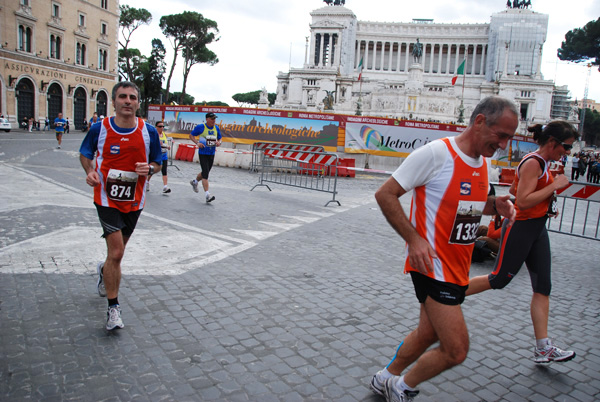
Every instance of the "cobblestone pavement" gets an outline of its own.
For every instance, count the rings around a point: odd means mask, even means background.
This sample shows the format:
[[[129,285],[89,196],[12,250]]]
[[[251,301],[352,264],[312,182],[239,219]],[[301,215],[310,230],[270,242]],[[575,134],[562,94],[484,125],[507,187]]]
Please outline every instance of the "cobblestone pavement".
[[[417,324],[418,306],[409,277],[401,273],[405,245],[385,221],[372,196],[386,177],[362,175],[338,180],[340,206],[323,207],[331,195],[277,185],[250,191],[258,176],[241,169],[215,167],[211,173],[211,190],[217,199],[209,205],[189,185],[200,165],[178,161],[169,170],[169,183],[173,191],[168,197],[160,194],[160,175],[152,179],[147,205],[126,252],[120,295],[125,329],[109,333],[103,329],[107,302],[96,294],[95,264],[104,258],[105,246],[77,154],[82,134],[66,135],[59,151],[51,134],[0,133],[0,400],[169,401],[380,401],[367,389],[371,376],[389,362],[399,342]],[[577,358],[564,364],[537,365],[532,362],[533,336],[529,315],[530,283],[524,269],[505,290],[491,291],[469,298],[463,306],[472,344],[466,362],[420,385],[419,401],[590,401],[600,400],[600,351],[595,348],[600,331],[599,242],[551,233],[554,287],[551,302],[550,333],[557,343],[577,351]],[[472,276],[488,273],[493,265],[489,262],[472,266]]]

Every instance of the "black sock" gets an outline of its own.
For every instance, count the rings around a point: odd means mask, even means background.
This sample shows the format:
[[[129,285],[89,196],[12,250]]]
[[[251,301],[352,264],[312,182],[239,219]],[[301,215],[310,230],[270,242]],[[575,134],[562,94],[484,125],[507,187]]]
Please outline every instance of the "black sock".
[[[118,305],[119,304],[118,299],[119,298],[115,298],[113,299],[108,299],[108,306],[110,307],[116,305]]]

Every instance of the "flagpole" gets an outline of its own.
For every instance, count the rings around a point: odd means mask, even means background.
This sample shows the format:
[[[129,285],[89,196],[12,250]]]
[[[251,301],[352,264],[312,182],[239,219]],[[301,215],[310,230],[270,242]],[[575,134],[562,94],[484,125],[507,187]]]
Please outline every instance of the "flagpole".
[[[364,57],[364,53],[361,57],[359,65],[360,68],[358,80],[359,80],[359,99],[357,103],[357,107],[356,114],[358,116],[362,115],[361,107],[362,105],[362,71],[364,68],[363,63]]]
[[[463,69],[463,81],[462,85],[461,102],[459,109],[459,116],[458,120],[459,124],[464,122],[464,92],[466,76],[466,56],[463,62],[465,65]]]

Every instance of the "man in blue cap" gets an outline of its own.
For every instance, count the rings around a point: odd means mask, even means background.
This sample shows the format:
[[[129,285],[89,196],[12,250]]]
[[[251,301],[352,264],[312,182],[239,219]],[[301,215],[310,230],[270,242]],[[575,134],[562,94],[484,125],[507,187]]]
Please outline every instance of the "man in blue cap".
[[[222,136],[219,127],[215,124],[217,116],[214,113],[210,112],[206,114],[206,122],[195,127],[189,136],[190,140],[192,140],[198,148],[199,161],[201,166],[201,171],[194,180],[190,181],[193,189],[196,193],[199,192],[197,183],[201,180],[203,189],[205,192],[206,202],[209,203],[215,200],[215,196],[210,194],[209,189],[209,184],[208,180],[210,171],[214,162],[216,147],[221,145],[221,140]]]

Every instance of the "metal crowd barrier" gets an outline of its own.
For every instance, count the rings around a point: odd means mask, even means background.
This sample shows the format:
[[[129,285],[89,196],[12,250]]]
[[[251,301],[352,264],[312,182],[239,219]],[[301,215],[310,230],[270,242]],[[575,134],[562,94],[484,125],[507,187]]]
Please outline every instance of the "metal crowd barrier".
[[[264,148],[260,164],[260,175],[259,182],[250,191],[259,186],[263,186],[272,191],[266,183],[271,183],[324,192],[331,193],[334,197],[324,205],[326,206],[334,202],[341,206],[340,202],[335,199],[337,182],[337,169],[339,158],[335,153],[319,152],[297,151],[287,149],[272,149]]]
[[[548,219],[547,227],[549,231],[584,238],[595,240],[600,240],[600,185],[571,182],[569,186],[557,192],[559,215],[557,218]]]
[[[285,149],[293,151],[318,152],[325,152],[323,146],[316,145],[302,144],[281,143],[261,142],[255,142],[252,146],[252,160],[250,168],[250,172],[256,172],[260,166],[265,150],[281,150]]]

